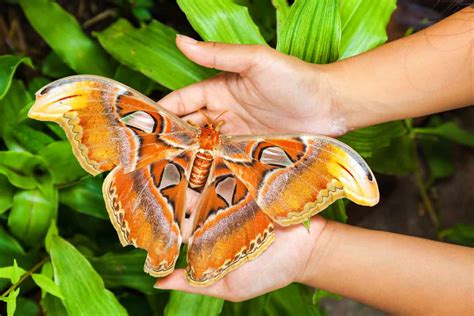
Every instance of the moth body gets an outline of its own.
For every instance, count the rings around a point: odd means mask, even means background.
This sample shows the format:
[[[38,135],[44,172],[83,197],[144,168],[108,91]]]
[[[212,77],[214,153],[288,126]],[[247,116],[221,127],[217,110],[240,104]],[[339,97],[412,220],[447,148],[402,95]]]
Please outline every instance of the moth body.
[[[200,131],[197,137],[200,147],[195,156],[189,179],[189,183],[192,188],[197,188],[201,187],[205,185],[209,176],[211,168],[214,158],[213,152],[220,142],[219,128],[223,123],[219,123],[215,128],[212,123],[208,123],[203,127],[200,128]]]

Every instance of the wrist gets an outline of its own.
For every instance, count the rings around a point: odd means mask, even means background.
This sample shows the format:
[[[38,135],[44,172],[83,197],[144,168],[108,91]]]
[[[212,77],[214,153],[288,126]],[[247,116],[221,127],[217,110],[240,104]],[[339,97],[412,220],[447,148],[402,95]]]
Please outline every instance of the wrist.
[[[312,285],[315,279],[315,273],[319,270],[318,267],[320,263],[324,260],[324,255],[334,230],[333,223],[320,216],[316,216],[311,219],[309,229],[310,247],[302,266],[299,271],[299,272],[295,277],[294,282]]]
[[[342,135],[349,131],[359,127],[357,121],[358,113],[361,113],[355,101],[358,97],[352,90],[350,84],[346,79],[345,70],[345,66],[337,63],[332,64],[318,65],[312,65],[316,77],[313,82],[317,82],[317,86],[313,100],[317,100],[314,106],[316,110],[314,114],[311,118],[315,130],[311,130],[312,133],[328,135],[334,137]],[[321,122],[321,118],[324,118],[324,122]]]

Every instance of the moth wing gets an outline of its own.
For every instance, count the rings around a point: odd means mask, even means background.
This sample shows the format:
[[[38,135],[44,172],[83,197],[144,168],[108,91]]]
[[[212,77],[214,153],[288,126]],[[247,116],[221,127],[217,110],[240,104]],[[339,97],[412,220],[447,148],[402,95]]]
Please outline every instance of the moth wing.
[[[271,219],[284,226],[299,223],[323,210],[336,200],[345,197],[358,204],[372,206],[378,203],[379,195],[377,183],[371,170],[362,158],[351,148],[338,140],[327,137],[301,134],[277,134],[262,136],[224,136],[218,151],[225,164],[232,172],[247,188],[259,206]]]
[[[213,178],[203,191],[194,221],[194,231],[189,241],[187,257],[188,264],[187,271],[187,276],[189,283],[195,286],[208,286],[219,280],[231,271],[239,267],[244,263],[257,257],[269,246],[274,239],[273,222],[260,209],[244,185],[224,164],[221,160],[217,159],[215,163]]]
[[[180,251],[182,241],[180,226],[184,217],[187,180],[187,171],[189,163],[189,152],[169,160],[164,159],[126,173],[121,166],[115,168],[106,178],[103,185],[103,193],[108,213],[123,246],[130,245],[144,249],[148,252],[145,264],[145,271],[154,276],[164,276],[172,272]]]
[[[121,163],[126,173],[154,161],[175,156],[187,149],[194,143],[197,130],[140,93],[116,81],[98,76],[86,75],[78,75],[65,78],[52,82],[36,93],[36,100],[27,116],[39,120],[56,122],[64,129],[73,149],[75,155],[84,169],[93,175],[110,170]]]

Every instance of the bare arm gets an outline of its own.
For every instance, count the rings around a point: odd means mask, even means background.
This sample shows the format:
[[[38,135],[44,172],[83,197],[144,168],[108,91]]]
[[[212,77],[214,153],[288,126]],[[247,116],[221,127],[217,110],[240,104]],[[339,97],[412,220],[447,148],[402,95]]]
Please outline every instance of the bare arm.
[[[306,284],[340,294],[386,311],[399,314],[432,315],[466,315],[474,313],[474,249],[385,232],[369,230],[329,221],[326,227],[316,241],[306,268],[299,280]]]
[[[474,104],[474,6],[471,6],[424,30],[402,39],[387,44],[364,54],[323,67],[328,72],[335,96],[336,107],[340,108],[346,117],[350,129],[367,126],[386,121],[421,116]]]

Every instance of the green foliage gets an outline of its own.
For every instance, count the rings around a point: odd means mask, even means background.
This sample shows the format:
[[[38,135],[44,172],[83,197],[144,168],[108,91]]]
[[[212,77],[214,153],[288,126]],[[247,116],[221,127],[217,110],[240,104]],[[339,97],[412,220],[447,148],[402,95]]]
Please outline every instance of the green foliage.
[[[130,68],[140,72],[164,86],[170,89],[177,89],[212,76],[215,72],[197,65],[190,61],[179,51],[175,45],[176,31],[155,20],[144,27],[136,29],[126,19],[120,19],[104,31],[96,34],[99,41],[104,48],[119,61]]]
[[[76,16],[50,0],[19,0],[19,5],[29,23],[52,50],[44,52],[42,59],[34,55],[35,73],[26,80],[23,71],[34,66],[29,56],[0,55],[0,221],[0,300],[7,303],[6,314],[37,315],[40,311],[46,315],[106,314],[173,315],[324,315],[318,301],[334,295],[320,290],[314,293],[304,286],[295,284],[245,302],[233,303],[214,298],[174,291],[153,290],[154,279],[143,272],[145,252],[135,249],[122,249],[109,222],[101,191],[103,176],[92,177],[84,172],[73,155],[65,134],[57,124],[32,121],[25,116],[33,101],[35,91],[54,79],[77,73],[99,74],[114,78],[148,95],[180,88],[216,75],[217,71],[199,66],[188,60],[175,46],[176,30],[155,19],[162,5],[150,0],[117,0],[108,2],[115,9],[114,21],[91,35],[83,29]],[[279,50],[313,63],[327,63],[359,54],[383,43],[387,38],[385,27],[395,7],[395,0],[368,1],[360,0],[297,0],[290,6],[286,0],[198,0],[179,0],[178,4],[193,28],[204,40],[275,46]],[[400,175],[414,172],[419,175],[422,160],[428,167],[428,179],[419,183],[421,192],[427,193],[436,180],[448,177],[455,171],[451,151],[455,144],[474,147],[474,137],[454,122],[434,119],[413,128],[411,121],[387,123],[351,132],[340,138],[364,156],[374,170],[386,174]],[[473,227],[462,224],[440,231],[440,238],[473,247]],[[346,209],[347,200],[336,202],[323,212],[324,217],[343,222],[347,221]]]
[[[232,0],[217,0],[211,2],[207,0],[177,0],[181,9],[186,15],[190,23],[203,39],[207,41],[213,41],[237,44],[266,44],[265,40],[250,16],[246,7],[235,4]]]
[[[92,40],[85,34],[77,20],[54,1],[44,0],[37,0],[33,1],[25,0],[19,0],[20,4],[26,16],[33,27],[64,62],[72,69],[78,73],[84,73],[108,76],[112,75],[113,64],[98,44]],[[53,23],[56,27],[51,27]]]
[[[12,55],[4,55],[0,57],[0,100],[3,98],[9,89],[15,72],[18,66],[23,63],[31,67],[33,67],[31,59],[24,57]]]
[[[69,315],[77,315],[81,314],[88,315],[126,315],[126,311],[120,304],[115,297],[112,292],[105,289],[103,281],[99,274],[95,271],[87,259],[76,249],[68,242],[58,236],[52,238],[50,253],[52,264],[54,268],[54,279],[64,297],[63,303]]]

